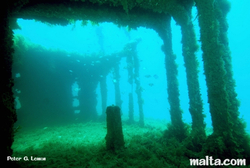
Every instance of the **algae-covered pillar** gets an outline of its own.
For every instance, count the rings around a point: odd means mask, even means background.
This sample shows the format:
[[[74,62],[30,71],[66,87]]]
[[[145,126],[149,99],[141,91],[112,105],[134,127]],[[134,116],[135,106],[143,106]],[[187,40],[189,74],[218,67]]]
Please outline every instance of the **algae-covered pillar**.
[[[128,81],[131,86],[131,91],[129,94],[129,118],[128,122],[130,123],[134,123],[134,113],[133,94],[133,80],[135,83],[136,87],[135,91],[137,95],[139,111],[139,124],[142,126],[144,126],[144,122],[143,105],[143,101],[141,92],[142,90],[140,83],[139,76],[139,70],[140,66],[136,51],[136,47],[141,40],[142,39],[137,39],[137,40],[133,42],[128,44],[125,48],[126,49],[127,61],[128,79]]]
[[[199,64],[195,54],[198,48],[198,46],[193,25],[191,12],[192,6],[187,7],[189,8],[182,8],[182,15],[175,16],[174,19],[176,20],[177,24],[181,26],[182,40],[182,54],[184,58],[184,65],[186,69],[186,74],[188,91],[189,103],[189,111],[191,115],[192,119],[192,134],[194,146],[196,151],[200,151],[202,147],[201,146],[203,142],[204,142],[206,137],[205,130],[205,126],[203,110],[203,106],[200,89],[198,75],[198,64]]]
[[[106,76],[102,76],[102,78],[100,80],[100,89],[101,93],[102,107],[102,111],[101,118],[105,118],[105,112],[107,105],[107,87],[106,80]]]
[[[210,108],[210,111],[212,118],[214,133],[220,133],[227,130],[230,126],[229,120],[229,116],[227,112],[228,108],[228,96],[224,86],[226,86],[224,77],[226,74],[224,67],[224,62],[222,58],[222,51],[223,45],[218,41],[219,33],[219,24],[217,20],[214,6],[215,0],[208,1],[204,0],[196,1],[196,5],[199,13],[199,18],[198,16],[199,21],[201,37],[203,55],[204,67],[204,71],[206,78],[206,82],[208,90],[208,100]]]
[[[114,66],[114,70],[113,75],[114,79],[113,82],[114,80],[115,95],[115,104],[120,107],[122,107],[122,103],[120,89],[120,79],[119,66],[119,62],[117,61]]]
[[[133,63],[134,65],[133,60],[133,58],[131,54],[131,50],[130,46],[126,46],[128,47],[127,51],[126,55],[127,53],[127,63],[128,77],[128,81],[131,86],[131,90],[129,94],[129,118],[128,122],[130,123],[134,123],[134,111],[133,96]]]
[[[144,119],[143,106],[144,100],[143,102],[142,95],[142,88],[140,84],[140,82],[137,76],[138,75],[135,75],[136,91],[135,91],[137,95],[138,104],[139,110],[139,125],[144,126]],[[135,71],[137,71],[136,69],[135,67]]]
[[[171,122],[173,127],[172,126],[172,130],[174,134],[170,135],[173,136],[178,140],[181,141],[185,138],[187,137],[185,125],[182,119],[182,111],[180,107],[180,102],[179,95],[180,95],[178,86],[179,86],[177,77],[178,73],[177,66],[175,62],[176,56],[173,52],[172,48],[172,44],[171,21],[171,17],[168,15],[164,15],[166,16],[165,21],[166,19],[165,27],[161,26],[162,27],[158,27],[157,31],[160,37],[162,38],[163,42],[162,50],[165,54],[165,63],[166,69],[167,85],[168,99],[170,107]]]
[[[98,114],[96,109],[97,103],[97,97],[96,90],[98,83],[98,77],[97,79],[94,75],[92,78],[91,74],[85,74],[81,76],[80,76],[78,80],[79,86],[81,87],[81,91],[78,93],[79,103],[79,108],[81,111],[78,116],[79,120],[82,121],[87,121],[94,120],[98,119]]]
[[[111,105],[113,106],[108,106],[106,110],[107,129],[107,133],[105,138],[106,140],[106,146],[107,150],[115,151],[123,148],[125,143],[124,140],[122,129],[122,126],[120,108],[117,106]]]
[[[214,132],[207,140],[204,151],[208,154],[221,159],[228,158],[250,158],[250,149],[249,145],[242,121],[239,118],[237,95],[234,90],[235,84],[232,75],[230,50],[229,50],[227,36],[227,28],[226,15],[230,8],[228,1],[224,0],[213,0],[209,1],[205,0],[195,0],[198,12],[203,55],[204,66],[204,70],[208,92],[208,99]]]
[[[144,126],[144,121],[143,104],[142,93],[142,89],[139,78],[139,66],[140,68],[139,60],[137,56],[138,55],[134,55],[134,75],[136,87],[135,93],[136,91],[137,96],[139,111],[139,125]],[[135,51],[135,46],[134,49]]]

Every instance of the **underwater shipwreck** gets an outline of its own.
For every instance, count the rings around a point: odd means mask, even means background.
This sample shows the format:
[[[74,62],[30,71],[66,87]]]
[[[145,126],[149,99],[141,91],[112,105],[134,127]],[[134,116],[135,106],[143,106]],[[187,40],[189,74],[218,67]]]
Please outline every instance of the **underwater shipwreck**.
[[[11,0],[1,7],[1,58],[2,70],[1,105],[4,116],[3,126],[5,141],[2,145],[6,148],[7,165],[17,167],[190,167],[190,159],[199,159],[199,165],[210,167],[207,163],[209,156],[213,158],[213,165],[220,165],[219,160],[234,159],[245,159],[245,165],[250,166],[250,137],[245,130],[246,124],[240,117],[239,107],[240,105],[235,88],[236,83],[233,77],[232,61],[227,34],[228,29],[227,14],[230,10],[230,3],[226,0],[59,0]],[[38,46],[25,50],[25,44],[21,37],[14,40],[13,30],[18,28],[17,19],[34,19],[46,24],[66,26],[77,20],[81,20],[83,25],[89,21],[93,24],[105,22],[111,22],[120,27],[126,27],[130,30],[142,27],[153,29],[159,36],[163,42],[161,49],[164,54],[167,96],[165,101],[169,103],[169,109],[161,109],[170,115],[171,122],[167,123],[154,123],[166,125],[164,129],[146,124],[144,113],[144,107],[143,90],[140,79],[140,61],[137,56],[136,47],[140,43],[140,39],[128,43],[118,52],[111,54],[91,54],[85,57],[75,54],[68,55],[65,51],[57,52],[58,57],[53,57],[54,52],[42,49]],[[181,27],[181,33],[182,53],[186,74],[189,103],[189,111],[192,121],[191,126],[183,121],[178,80],[178,70],[176,62],[176,56],[173,50],[171,26],[171,18]],[[207,91],[207,96],[212,125],[211,135],[207,133],[203,106],[198,75],[198,63],[196,53],[199,47],[195,32],[193,22],[196,18],[199,24],[203,66]],[[69,121],[70,126],[50,127],[45,125],[40,129],[28,134],[17,126],[18,120],[13,88],[15,84],[21,90],[29,90],[29,92],[23,92],[19,95],[22,104],[20,120],[22,121],[21,125],[38,124],[33,118],[39,118],[48,123],[52,123]],[[121,84],[120,63],[121,59],[126,63],[127,83],[130,88],[127,95],[128,99],[128,113],[126,121],[121,120],[123,101],[121,97]],[[106,78],[111,72],[113,76],[114,98],[114,104],[107,104],[107,83]],[[72,90],[68,89],[77,80],[79,88],[75,88],[80,102],[79,108],[72,107],[72,97],[64,95],[71,95]],[[96,108],[97,104],[96,91],[98,84],[100,88],[101,111],[98,115]],[[17,83],[13,76],[12,72],[21,72],[22,76]],[[192,8],[197,8],[198,13],[195,19],[192,15]],[[42,105],[38,108],[35,104],[42,99]],[[103,41],[99,40],[99,44],[102,48]],[[138,118],[135,117],[135,111],[138,111]],[[235,166],[236,162],[231,162],[231,166]],[[58,110],[47,110],[51,107]],[[34,87],[36,83],[40,83],[38,87]],[[158,55],[152,55],[153,60]],[[38,157],[44,161],[37,161]],[[153,87],[153,82],[148,85]],[[31,57],[35,54],[39,57]],[[159,78],[156,74],[153,78]],[[37,111],[33,114],[29,111]],[[101,29],[97,33],[101,34]],[[68,67],[72,67],[69,71]],[[48,74],[45,78],[44,74]]]

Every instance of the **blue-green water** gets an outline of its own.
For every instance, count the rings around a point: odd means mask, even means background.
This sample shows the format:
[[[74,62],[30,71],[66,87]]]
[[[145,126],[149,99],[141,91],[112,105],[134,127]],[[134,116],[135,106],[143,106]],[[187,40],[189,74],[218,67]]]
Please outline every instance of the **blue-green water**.
[[[129,30],[126,28],[119,28],[115,25],[111,23],[101,23],[98,25],[94,25],[89,22],[86,26],[82,26],[80,21],[76,21],[70,25],[64,27],[47,25],[33,20],[25,20],[19,19],[18,23],[22,30],[14,30],[15,36],[22,35],[25,39],[31,43],[38,44],[48,49],[55,49],[65,50],[67,53],[65,58],[63,57],[63,61],[58,58],[49,60],[46,65],[50,66],[51,71],[63,72],[59,69],[63,67],[70,73],[74,73],[73,67],[68,64],[66,60],[74,61],[84,66],[85,63],[78,59],[74,58],[73,53],[90,55],[99,54],[99,57],[105,57],[110,54],[118,52],[122,50],[126,44],[137,39],[141,39],[137,46],[137,54],[140,61],[140,77],[141,85],[143,89],[142,96],[144,100],[144,111],[145,117],[170,120],[169,107],[167,96],[166,71],[164,61],[164,55],[161,50],[162,40],[154,30],[141,27],[136,30]],[[250,35],[249,31],[250,16],[247,8],[250,4],[248,0],[235,1],[231,0],[232,5],[231,10],[228,15],[229,29],[228,33],[230,50],[232,54],[232,59],[234,78],[236,81],[236,90],[241,104],[240,109],[241,115],[247,123],[247,130],[250,131],[250,115],[249,111],[250,107],[249,101],[250,89],[249,90],[250,82],[249,66],[250,62],[249,55],[250,51],[249,43]],[[173,48],[174,52],[177,56],[177,60],[179,75],[178,75],[180,94],[181,107],[183,111],[183,118],[185,122],[191,123],[191,118],[188,109],[189,108],[187,91],[186,78],[181,46],[181,36],[180,27],[176,25],[172,20]],[[126,59],[121,59],[120,66],[120,73],[121,77],[120,81],[121,97],[123,101],[122,111],[125,118],[128,114],[128,94],[130,91],[130,86],[127,81],[128,79]],[[207,115],[205,119],[208,127],[211,127],[211,122],[207,100],[205,78],[203,74],[203,67],[201,55],[203,53],[199,50],[197,56],[200,63],[199,74],[202,97],[204,105],[204,113]],[[114,104],[114,86],[115,78],[111,72],[107,77],[107,85],[108,93],[107,105]],[[34,109],[41,108],[43,102],[48,104],[52,103],[55,107],[51,109],[41,109],[50,111],[61,109],[57,107],[65,104],[53,104],[50,98],[46,98],[41,102],[33,102]],[[100,85],[97,83],[96,95],[97,93],[97,112],[101,115],[101,102]],[[16,82],[24,76],[26,76],[16,69],[12,72]],[[16,97],[24,92],[29,92],[29,90],[21,90],[16,83],[14,88]],[[23,101],[21,97],[19,98],[18,111],[30,103]],[[72,94],[68,101],[72,101],[72,105],[77,106],[77,97]],[[79,85],[74,87],[72,92],[83,92],[83,87]],[[197,20],[193,21],[196,29],[197,39],[199,39],[199,29]],[[138,109],[136,97],[134,98],[135,106],[135,115],[138,115]],[[45,91],[55,92],[59,94],[60,90],[49,88]],[[30,86],[39,88],[39,83],[35,83]],[[92,62],[93,66],[98,66],[98,62]],[[22,114],[18,113],[20,122],[22,119]],[[72,114],[82,112],[72,110]],[[46,60],[46,56],[40,59],[41,60]],[[196,16],[196,11],[193,11],[193,15]],[[20,78],[15,75],[20,73]],[[42,68],[40,75],[47,75],[42,73]],[[37,95],[43,91],[39,90]],[[78,79],[72,82],[73,85]],[[104,39],[101,43],[99,39]],[[35,62],[39,62],[39,57]],[[72,90],[71,85],[68,90]],[[33,74],[34,76],[39,74]]]

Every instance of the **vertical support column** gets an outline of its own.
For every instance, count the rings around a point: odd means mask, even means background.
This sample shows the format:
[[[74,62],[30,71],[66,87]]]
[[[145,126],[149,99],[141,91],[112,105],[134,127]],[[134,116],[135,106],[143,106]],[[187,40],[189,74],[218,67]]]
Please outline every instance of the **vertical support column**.
[[[118,107],[122,107],[122,103],[120,89],[120,81],[119,66],[119,62],[117,61],[114,66],[114,71],[113,75],[115,80],[114,84],[115,90],[115,102]]]
[[[222,54],[222,58],[224,62],[224,66],[226,71],[225,81],[226,79],[226,88],[231,106],[229,111],[233,118],[232,122],[234,122],[234,128],[242,129],[245,126],[242,126],[242,121],[239,121],[239,108],[240,104],[237,98],[237,94],[235,90],[236,84],[236,83],[233,77],[232,62],[231,51],[230,53],[229,43],[227,35],[228,31],[227,14],[230,10],[230,5],[228,1],[226,0],[219,0],[221,1],[217,1],[216,5],[217,7],[215,13],[216,11],[217,20],[218,20],[220,24],[219,31],[219,40],[223,46],[222,50],[223,50]]]
[[[115,151],[123,148],[125,143],[124,140],[122,129],[122,125],[121,118],[120,108],[117,106],[112,105],[107,107],[106,111],[107,119],[106,117],[107,123],[107,133],[105,138],[106,140],[106,146],[107,150]]]
[[[128,122],[131,124],[134,123],[134,110],[133,97],[133,93],[129,93],[129,118]]]
[[[158,27],[157,31],[159,35],[162,39],[164,43],[162,47],[162,50],[165,54],[165,64],[166,68],[167,84],[168,99],[170,106],[170,111],[172,127],[167,130],[172,132],[166,132],[168,137],[169,136],[174,136],[177,140],[181,141],[187,137],[187,133],[185,125],[182,119],[182,111],[180,105],[178,82],[177,76],[178,74],[177,64],[175,62],[176,56],[173,52],[172,48],[172,44],[171,21],[171,17],[167,15],[164,15],[168,17],[164,18],[165,21],[166,19],[165,27],[161,25],[161,26]]]
[[[137,45],[140,41],[141,40],[137,40],[134,44],[132,50],[134,53],[133,57],[134,61],[134,78],[136,86],[136,90],[135,91],[137,95],[138,104],[139,110],[139,124],[140,126],[144,126],[144,121],[143,104],[142,93],[142,89],[139,78],[139,73],[140,65],[138,57],[136,53],[136,47]]]
[[[199,21],[203,55],[204,69],[208,91],[208,99],[212,121],[213,129],[214,131],[212,135],[208,137],[204,150],[207,154],[221,159],[240,158],[250,158],[250,147],[248,138],[244,129],[244,125],[239,118],[238,105],[236,98],[237,95],[234,90],[235,84],[232,77],[231,67],[230,62],[231,63],[226,33],[227,30],[226,15],[229,10],[229,2],[226,0],[213,0],[209,1],[205,0],[195,0],[199,16]]]
[[[127,67],[128,73],[128,81],[131,86],[131,90],[129,94],[129,123],[134,123],[134,113],[133,96],[133,81],[134,77],[133,74],[133,70],[134,64],[132,55],[131,44],[127,46],[128,48],[128,50],[126,54],[127,54],[127,65],[128,69]]]
[[[105,117],[105,112],[107,105],[107,89],[106,76],[103,76],[100,80],[100,87],[101,93],[102,107],[102,111],[101,118],[104,119]]]
[[[79,119],[80,121],[84,121],[97,120],[98,118],[97,109],[96,111],[97,101],[97,97],[96,90],[98,82],[98,79],[90,76],[90,74],[88,77],[86,73],[85,76],[86,74],[85,78],[80,78],[78,79],[79,83],[80,88],[81,86],[81,90],[79,93],[79,97],[78,95],[80,105],[79,106],[79,107],[81,111],[79,114]]]
[[[214,6],[215,2],[214,0],[209,1],[203,0],[196,2],[197,8],[199,15],[198,19],[199,19],[200,30],[202,45],[201,47],[203,52],[204,72],[206,78],[206,82],[208,90],[208,99],[214,132],[217,134],[220,134],[225,131],[230,127],[229,116],[227,111],[229,106],[228,101],[228,97],[227,93],[225,89],[225,78],[226,72],[224,68],[224,63],[222,57],[222,47],[223,47],[220,43],[218,39],[219,31],[219,23],[216,19],[216,15]]]
[[[189,101],[189,111],[191,115],[192,119],[192,134],[194,146],[196,151],[200,151],[202,147],[201,148],[202,143],[204,143],[206,137],[205,130],[206,125],[204,121],[203,106],[200,90],[198,75],[198,66],[199,64],[195,54],[198,48],[198,46],[193,26],[191,19],[192,17],[191,12],[191,8],[189,11],[183,10],[183,15],[186,15],[186,22],[178,23],[181,27],[182,37],[182,54],[184,58],[185,65],[186,71],[187,82]]]

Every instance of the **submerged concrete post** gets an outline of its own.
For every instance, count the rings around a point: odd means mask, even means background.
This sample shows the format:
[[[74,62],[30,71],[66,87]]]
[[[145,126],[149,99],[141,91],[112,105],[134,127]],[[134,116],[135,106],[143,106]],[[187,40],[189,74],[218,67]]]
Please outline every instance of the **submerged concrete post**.
[[[106,140],[106,146],[107,150],[111,150],[114,151],[120,149],[124,147],[124,139],[122,129],[122,124],[121,119],[120,108],[117,106],[111,105],[113,106],[108,106],[106,110],[107,130],[107,134],[105,138]]]

